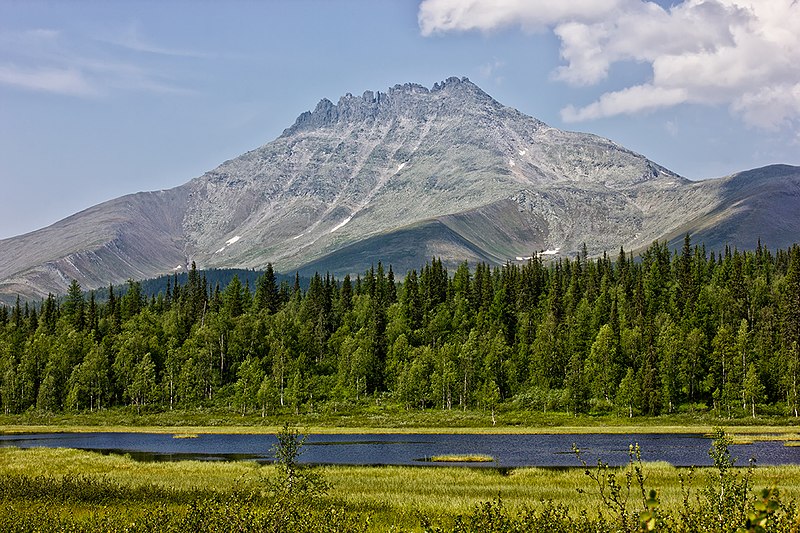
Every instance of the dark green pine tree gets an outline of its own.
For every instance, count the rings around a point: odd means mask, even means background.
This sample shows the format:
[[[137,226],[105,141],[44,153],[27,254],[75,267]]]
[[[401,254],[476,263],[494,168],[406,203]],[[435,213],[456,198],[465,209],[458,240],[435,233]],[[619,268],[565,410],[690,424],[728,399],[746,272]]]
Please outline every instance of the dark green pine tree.
[[[404,314],[410,330],[415,331],[422,327],[422,319],[423,313],[421,297],[419,293],[419,287],[416,270],[411,270],[406,276],[403,288],[403,297],[402,301]]]
[[[343,280],[341,288],[339,292],[339,308],[340,318],[352,308],[352,302],[353,290],[350,275],[346,274]]]
[[[567,409],[575,415],[586,412],[588,405],[589,390],[585,380],[583,368],[584,364],[583,360],[578,352],[574,352],[571,357],[567,366],[564,384],[567,395]]]
[[[40,315],[41,315],[40,320],[44,325],[45,330],[50,334],[54,333],[56,328],[56,324],[58,317],[58,310],[54,295],[50,292],[47,298],[42,305]]]
[[[84,328],[85,314],[83,293],[77,280],[73,279],[69,287],[65,301],[62,307],[62,313],[66,318],[69,324],[75,329],[79,331]]]
[[[223,302],[222,293],[219,281],[217,281],[206,304],[206,308],[201,315],[201,324],[204,317],[206,313],[205,312],[206,310],[211,313],[218,313],[223,306]]]
[[[278,310],[280,302],[279,297],[279,290],[272,264],[268,262],[265,272],[256,280],[256,290],[254,298],[254,305],[257,311],[263,310],[269,314],[273,314]]]
[[[471,296],[471,276],[468,264],[465,260],[459,265],[454,274],[450,284],[450,292],[449,299],[453,299],[456,297],[460,297],[468,301]]]
[[[675,310],[677,314],[691,313],[693,308],[696,296],[696,289],[694,276],[693,253],[691,247],[690,235],[686,233],[681,253],[675,264],[676,291],[675,296]]]
[[[375,284],[373,296],[375,298],[379,301],[382,306],[387,306],[388,296],[387,282],[383,266],[381,261],[378,261],[377,271],[375,275]]]
[[[115,295],[113,285],[109,285],[109,297],[106,306],[106,316],[109,322],[109,327],[110,333],[115,334],[119,333],[121,328],[121,317],[118,300]]]
[[[299,272],[295,272],[295,278],[294,283],[292,291],[292,297],[299,301],[302,297],[302,291],[300,283]]]
[[[17,295],[17,302],[11,310],[11,324],[13,324],[15,330],[20,331],[22,330],[22,307],[20,306],[19,295]]]
[[[786,356],[784,382],[789,406],[796,418],[800,410],[800,246],[795,245],[790,249],[785,281],[786,287],[784,295],[782,314],[784,349]]]
[[[35,305],[28,314],[28,325],[29,335],[33,335],[37,329],[39,322],[38,315]]]
[[[231,281],[226,287],[222,294],[224,310],[231,318],[239,317],[244,312],[245,304],[244,288],[242,285],[238,275],[234,275]]]
[[[95,297],[95,292],[91,291],[88,305],[86,315],[86,326],[87,330],[96,332],[98,331],[99,321],[98,310]]]
[[[196,263],[192,261],[190,270],[187,279],[186,293],[187,297],[184,310],[189,320],[189,324],[192,324],[203,316],[208,303],[208,287],[205,278],[200,276],[196,267]]]
[[[387,305],[393,305],[397,300],[397,290],[395,282],[395,278],[392,267],[390,263],[387,275],[386,288],[386,301]]]
[[[561,286],[562,280],[561,262],[559,261],[556,265],[550,276],[550,283],[548,303],[547,304],[549,313],[553,318],[556,324],[560,323],[564,315]]]
[[[138,314],[146,304],[146,298],[142,291],[141,282],[129,278],[127,290],[121,299],[121,308],[124,320],[126,320]]]
[[[618,284],[622,289],[624,296],[629,300],[633,293],[632,275],[631,271],[632,261],[628,259],[623,247],[620,247],[620,249],[616,264],[616,280]]]

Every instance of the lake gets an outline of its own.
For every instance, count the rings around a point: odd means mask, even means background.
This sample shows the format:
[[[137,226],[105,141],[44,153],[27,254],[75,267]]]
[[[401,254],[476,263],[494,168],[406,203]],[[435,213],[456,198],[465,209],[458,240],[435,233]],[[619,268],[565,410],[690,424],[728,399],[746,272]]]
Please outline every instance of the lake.
[[[442,465],[426,461],[433,455],[485,454],[495,458],[495,462],[469,465],[492,467],[576,467],[580,465],[571,449],[575,442],[589,465],[595,465],[598,458],[612,465],[627,465],[629,445],[637,443],[641,446],[643,461],[665,461],[677,466],[700,466],[712,464],[708,454],[711,442],[708,437],[696,434],[635,434],[623,435],[605,434],[511,435],[435,434],[339,434],[335,435],[308,435],[300,458],[301,462],[317,464],[375,465]],[[231,434],[198,434],[196,438],[174,438],[172,434],[95,432],[91,433],[47,433],[0,435],[0,447],[32,448],[36,447],[73,448],[104,453],[127,454],[140,461],[215,460],[247,460],[266,462],[272,461],[271,448],[277,441],[274,435]],[[800,447],[787,447],[779,440],[730,446],[731,455],[738,458],[737,465],[746,466],[749,459],[754,457],[760,465],[800,464]]]

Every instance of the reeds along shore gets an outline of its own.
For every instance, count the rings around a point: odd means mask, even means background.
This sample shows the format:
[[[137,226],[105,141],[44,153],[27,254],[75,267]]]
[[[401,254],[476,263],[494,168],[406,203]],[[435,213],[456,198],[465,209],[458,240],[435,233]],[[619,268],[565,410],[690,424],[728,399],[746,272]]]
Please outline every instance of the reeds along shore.
[[[619,531],[618,517],[603,501],[596,486],[582,468],[566,469],[525,468],[509,470],[484,468],[367,467],[333,466],[314,469],[330,486],[327,494],[309,501],[292,503],[295,514],[285,513],[288,500],[275,499],[268,482],[279,474],[275,466],[243,462],[221,463],[188,462],[166,463],[140,463],[124,456],[106,456],[74,450],[0,449],[0,525],[11,527],[3,531],[31,531],[75,527],[77,531],[145,531],[136,527],[154,527],[162,531],[185,531],[194,526],[196,531],[214,531],[213,527],[223,527],[223,517],[228,514],[229,524],[244,524],[245,532],[280,527],[296,527],[298,531],[388,531],[418,531],[455,530],[465,524],[485,524],[484,531],[517,531],[523,529],[501,529],[500,523],[516,527],[541,525],[545,519],[560,523],[563,531]],[[691,493],[688,504],[698,513],[706,509],[702,504],[719,478],[719,471],[707,467],[693,472],[663,463],[643,464],[647,486],[657,490],[659,520],[678,520],[687,488]],[[755,502],[760,487],[777,487],[783,504],[800,498],[800,467],[792,466],[755,468],[746,499]],[[645,508],[635,488],[627,503],[631,519]],[[625,469],[609,469],[603,475],[613,474],[624,484]],[[284,513],[292,523],[275,523],[275,513]],[[795,519],[788,508],[783,511],[787,522]],[[729,471],[741,479],[743,468]],[[191,516],[203,518],[204,524],[190,521]],[[734,530],[728,522],[717,531]]]

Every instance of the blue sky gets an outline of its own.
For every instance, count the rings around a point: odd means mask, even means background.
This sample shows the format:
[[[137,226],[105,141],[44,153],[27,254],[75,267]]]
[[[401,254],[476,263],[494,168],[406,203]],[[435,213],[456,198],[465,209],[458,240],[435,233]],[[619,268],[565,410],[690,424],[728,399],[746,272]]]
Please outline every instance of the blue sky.
[[[452,76],[467,76],[497,100],[557,127],[603,135],[691,179],[703,179],[774,163],[800,164],[800,4],[789,0],[688,0],[684,2],[632,0],[453,0],[231,1],[51,2],[0,1],[0,239],[34,230],[92,205],[127,193],[175,187],[231,158],[276,138],[301,112],[312,109],[322,97],[336,102],[342,94],[382,90],[399,83],[416,82],[428,86]]]

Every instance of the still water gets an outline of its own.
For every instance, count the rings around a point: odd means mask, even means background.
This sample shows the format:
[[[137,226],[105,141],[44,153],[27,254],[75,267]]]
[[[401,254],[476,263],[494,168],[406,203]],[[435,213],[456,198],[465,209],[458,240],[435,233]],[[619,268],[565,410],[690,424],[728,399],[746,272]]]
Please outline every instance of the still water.
[[[376,465],[430,465],[428,458],[438,455],[486,454],[496,459],[493,463],[475,463],[471,466],[504,467],[538,466],[543,467],[576,467],[581,465],[572,451],[573,442],[580,448],[584,459],[591,466],[599,459],[611,465],[627,464],[630,444],[640,444],[643,461],[666,461],[676,466],[711,465],[708,452],[712,440],[701,435],[681,434],[637,434],[619,435],[597,434],[549,435],[388,434],[384,435],[344,434],[339,435],[308,435],[300,458],[302,462],[318,464]],[[128,454],[135,459],[145,461],[208,460],[248,460],[267,462],[272,460],[271,448],[277,441],[273,435],[219,434],[200,434],[195,438],[174,438],[172,434],[122,433],[99,433],[69,433],[0,435],[0,447],[30,448],[34,447],[73,448],[108,453]],[[800,447],[786,447],[781,440],[730,446],[731,456],[738,458],[737,465],[745,466],[750,458],[755,458],[758,464],[800,464]]]

